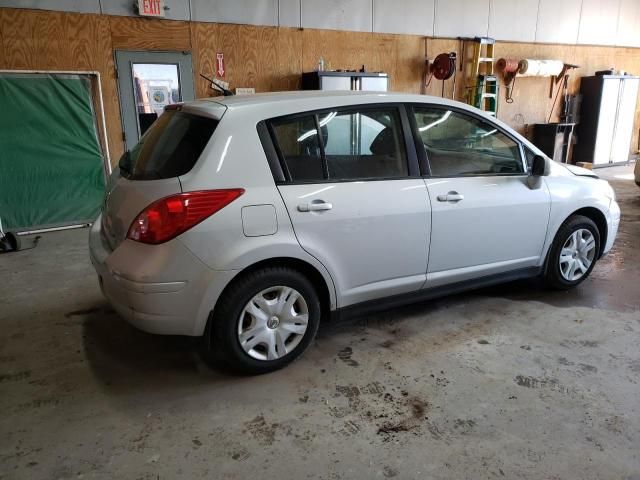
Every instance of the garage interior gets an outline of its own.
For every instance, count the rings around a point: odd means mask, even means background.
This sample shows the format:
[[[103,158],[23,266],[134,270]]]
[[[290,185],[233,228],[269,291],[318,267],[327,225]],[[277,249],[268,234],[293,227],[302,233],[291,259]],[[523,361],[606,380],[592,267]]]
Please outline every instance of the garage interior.
[[[0,469],[0,479],[50,478],[245,478],[258,474],[265,478],[442,478],[639,479],[640,469],[640,193],[633,172],[640,145],[640,112],[635,75],[640,75],[640,4],[635,0],[265,0],[176,0],[128,2],[112,0],[0,0],[0,102],[7,107],[0,115],[0,218],[3,230],[20,232],[21,249],[0,254]],[[386,73],[389,91],[424,94],[480,104],[557,160],[589,167],[612,184],[623,214],[616,243],[585,282],[571,291],[550,291],[530,279],[323,325],[307,354],[286,369],[258,377],[238,377],[211,367],[198,356],[193,338],[149,335],[134,329],[114,312],[102,295],[87,251],[87,227],[100,210],[106,177],[168,103],[220,95],[210,80],[221,79],[232,93],[243,94],[319,88],[303,80],[318,71],[358,71]],[[615,98],[614,119],[589,107],[590,83],[606,77],[635,83],[635,95]],[[596,159],[588,128],[611,121],[627,127],[625,136],[613,132],[607,159]],[[473,56],[489,59],[485,76],[495,78],[497,89],[476,91]],[[523,59],[560,61],[554,72],[520,73]],[[475,37],[490,39],[491,53],[475,53]],[[148,65],[172,66],[171,80],[142,82],[167,74]],[[146,66],[147,70],[127,71],[127,62]],[[139,92],[152,99],[141,106]]]

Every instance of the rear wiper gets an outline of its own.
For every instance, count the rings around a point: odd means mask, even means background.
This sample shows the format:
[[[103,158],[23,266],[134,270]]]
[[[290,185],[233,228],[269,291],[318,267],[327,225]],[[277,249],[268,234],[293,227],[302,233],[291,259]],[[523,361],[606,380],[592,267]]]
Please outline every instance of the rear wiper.
[[[125,173],[128,175],[132,174],[131,173],[131,161],[130,152],[128,149],[123,155],[120,160],[118,164],[120,171]]]

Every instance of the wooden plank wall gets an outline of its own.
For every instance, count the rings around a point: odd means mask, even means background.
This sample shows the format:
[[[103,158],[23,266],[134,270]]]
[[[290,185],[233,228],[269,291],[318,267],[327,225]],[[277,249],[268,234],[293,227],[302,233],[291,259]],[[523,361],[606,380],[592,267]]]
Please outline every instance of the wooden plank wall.
[[[517,58],[558,59],[568,63],[580,65],[579,69],[570,71],[569,93],[579,93],[580,77],[592,75],[597,71],[613,67],[640,75],[640,49],[631,48],[563,45],[533,44],[505,42],[497,42],[494,53],[495,58],[506,57]],[[549,98],[550,78],[532,77],[517,78],[513,91],[513,103],[506,103],[506,90],[501,81],[498,111],[498,118],[510,125],[521,133],[528,135],[532,132],[528,125],[547,122],[551,113],[551,121],[558,121],[562,101],[559,97],[556,106],[552,113],[553,98]],[[460,58],[461,48],[457,40],[427,38],[426,43],[427,57],[433,59],[438,53],[449,52],[456,52]],[[637,152],[640,126],[640,97],[637,105],[633,139],[630,148],[631,153]],[[427,90],[428,94],[440,96],[441,82],[434,79]],[[456,87],[456,99],[464,99],[464,81],[459,76]],[[445,96],[451,98],[453,81],[449,80],[445,84]],[[557,86],[554,84],[554,97]]]
[[[259,91],[294,90],[300,88],[301,72],[315,69],[320,58],[324,58],[327,68],[358,69],[364,64],[368,70],[389,72],[391,79],[391,85],[394,90],[419,92],[421,71],[424,54],[424,38],[417,36],[386,35],[356,32],[344,32],[319,30],[202,23],[192,23],[192,40],[195,72],[211,76],[215,68],[215,52],[224,52],[227,74],[225,80],[230,82],[232,87],[252,87]],[[199,97],[212,94],[205,79],[196,78],[196,90]]]
[[[389,72],[391,90],[440,95],[442,84],[434,79],[426,90],[423,85],[424,57],[434,58],[438,53],[454,51],[460,54],[458,40],[401,35],[190,22],[0,8],[0,69],[71,70],[95,70],[101,72],[109,144],[114,164],[123,151],[121,126],[113,51],[118,50],[192,51],[196,93],[198,97],[213,96],[213,92],[199,74],[211,75],[215,67],[215,52],[225,52],[226,79],[233,87],[254,87],[258,92],[299,89],[301,72],[314,69],[321,56],[329,68],[356,69],[364,65],[368,70]],[[580,77],[611,66],[640,74],[640,49],[626,48],[553,45],[499,42],[496,47],[496,57],[511,56],[518,58],[555,58],[583,66],[576,74],[572,75],[571,90],[576,92]],[[499,106],[499,118],[522,132],[526,132],[526,125],[547,120],[553,100],[549,98],[549,78],[519,78],[513,92],[514,102],[507,105],[502,87]],[[464,80],[458,75],[456,98],[463,98]],[[637,116],[632,150],[636,152],[640,112]],[[445,96],[451,98],[452,82],[445,82]]]
[[[39,70],[97,71],[101,74],[108,139],[113,161],[114,154],[118,156],[122,153],[122,135],[116,89],[115,69],[113,59],[109,18],[105,16],[74,14],[58,12],[32,11],[0,8],[0,28],[3,50],[0,54],[0,69]]]

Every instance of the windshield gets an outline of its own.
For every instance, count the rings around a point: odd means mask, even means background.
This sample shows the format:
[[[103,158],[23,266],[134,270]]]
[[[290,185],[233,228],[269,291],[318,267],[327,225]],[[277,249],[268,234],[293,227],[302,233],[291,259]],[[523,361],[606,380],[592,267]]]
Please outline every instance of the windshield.
[[[149,180],[175,177],[186,174],[192,169],[211,137],[219,121],[213,119],[179,111],[165,111],[153,124],[142,137],[137,145],[123,155],[119,163],[122,176],[132,180]]]

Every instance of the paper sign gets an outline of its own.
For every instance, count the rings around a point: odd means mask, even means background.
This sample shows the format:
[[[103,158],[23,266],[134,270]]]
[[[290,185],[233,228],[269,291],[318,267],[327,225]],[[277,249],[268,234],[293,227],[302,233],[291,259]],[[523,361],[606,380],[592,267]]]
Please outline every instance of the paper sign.
[[[216,53],[216,72],[218,77],[223,77],[225,76],[224,55],[223,53]]]

